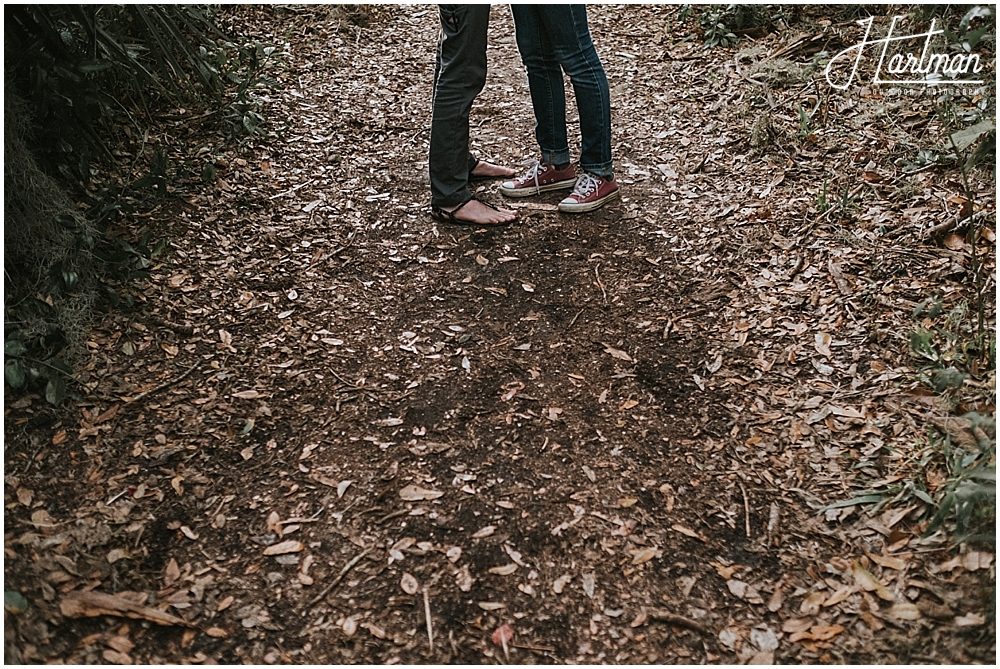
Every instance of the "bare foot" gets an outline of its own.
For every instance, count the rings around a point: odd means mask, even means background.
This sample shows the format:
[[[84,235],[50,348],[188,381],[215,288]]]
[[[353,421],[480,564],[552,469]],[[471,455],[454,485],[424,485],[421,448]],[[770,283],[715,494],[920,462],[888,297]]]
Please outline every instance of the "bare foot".
[[[516,172],[512,169],[483,161],[480,161],[471,172],[470,176],[476,178],[490,179],[495,178],[506,178],[516,176]]]
[[[440,208],[444,212],[454,212],[455,219],[459,222],[469,224],[496,225],[509,222],[515,219],[517,215],[516,211],[504,209],[494,209],[477,200],[473,199],[462,205],[452,208]]]

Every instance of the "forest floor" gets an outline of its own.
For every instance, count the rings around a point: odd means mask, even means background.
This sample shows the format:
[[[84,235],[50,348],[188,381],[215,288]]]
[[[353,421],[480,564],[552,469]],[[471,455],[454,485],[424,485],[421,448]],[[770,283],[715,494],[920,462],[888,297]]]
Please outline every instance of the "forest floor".
[[[149,201],[137,224],[169,242],[129,311],[105,314],[92,330],[75,393],[56,411],[35,394],[5,400],[5,589],[28,600],[4,613],[8,662],[269,663],[994,663],[995,569],[991,544],[955,543],[947,527],[924,537],[933,510],[913,490],[938,500],[950,477],[942,441],[973,450],[991,428],[958,417],[970,411],[995,417],[995,371],[968,363],[961,388],[933,392],[927,366],[909,348],[915,307],[935,295],[951,319],[932,332],[972,340],[972,246],[947,226],[966,195],[955,164],[914,165],[921,149],[942,152],[947,132],[931,98],[859,87],[841,95],[804,67],[820,47],[834,54],[860,39],[854,21],[802,17],[796,28],[760,38],[754,50],[708,49],[684,36],[675,6],[590,6],[591,28],[612,88],[615,162],[623,199],[589,215],[560,214],[558,193],[516,202],[520,219],[505,228],[474,229],[435,223],[429,216],[426,156],[437,14],[432,6],[381,6],[363,28],[333,7],[243,7],[241,31],[288,47],[265,113],[277,137],[229,145],[181,109],[145,140],[173,152],[175,197]],[[535,156],[530,102],[507,7],[495,6],[491,28],[489,82],[473,108],[473,149],[483,158],[517,168]],[[975,249],[984,265],[987,325],[995,338],[995,181],[980,167],[969,175],[982,227]],[[495,183],[484,185],[481,198],[503,203]],[[207,162],[218,170],[214,185],[200,179]]]

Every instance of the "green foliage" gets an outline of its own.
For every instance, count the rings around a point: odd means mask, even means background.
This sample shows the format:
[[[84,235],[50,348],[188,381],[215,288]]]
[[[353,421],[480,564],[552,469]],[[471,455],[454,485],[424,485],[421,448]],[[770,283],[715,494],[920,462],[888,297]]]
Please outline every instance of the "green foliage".
[[[972,433],[977,436],[976,447],[961,446],[953,442],[950,435],[946,435],[938,443],[938,452],[947,472],[947,482],[934,498],[935,511],[925,531],[925,536],[932,534],[940,528],[945,521],[954,521],[956,542],[969,541],[990,541],[995,543],[996,476],[995,452],[996,448],[996,428],[995,417],[983,416],[977,413],[969,413],[963,417],[970,421]],[[981,525],[984,532],[975,533]]]
[[[702,8],[698,20],[703,33],[705,47],[710,48],[718,46],[729,47],[738,41],[737,33],[758,29],[770,29],[783,20],[783,8],[775,5],[755,5],[727,4],[725,5],[709,5]],[[691,13],[691,5],[683,5],[681,13],[682,18]]]
[[[39,389],[54,405],[64,397],[71,369],[66,362],[83,350],[83,332],[95,308],[131,301],[124,283],[145,273],[151,255],[163,246],[142,238],[135,247],[106,235],[101,227],[114,212],[130,213],[126,189],[150,187],[160,196],[166,193],[172,167],[166,147],[153,148],[146,174],[124,188],[98,187],[93,180],[95,162],[115,160],[109,147],[120,146],[122,129],[132,126],[140,137],[144,131],[141,121],[163,106],[196,108],[211,104],[224,112],[223,95],[235,87],[234,106],[239,112],[239,133],[258,132],[263,125],[262,102],[253,92],[266,83],[261,71],[276,55],[266,44],[247,49],[237,46],[214,27],[208,8],[190,5],[24,5],[5,8],[5,113],[4,218],[5,270],[4,301],[5,382],[16,390]],[[88,215],[67,195],[67,188],[87,210]]]

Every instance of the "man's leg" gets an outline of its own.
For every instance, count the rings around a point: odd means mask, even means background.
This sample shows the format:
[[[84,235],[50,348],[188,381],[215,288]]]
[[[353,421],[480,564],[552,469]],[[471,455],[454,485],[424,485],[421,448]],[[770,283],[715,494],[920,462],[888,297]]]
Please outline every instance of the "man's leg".
[[[433,109],[429,158],[429,167],[433,207],[453,207],[472,197],[468,187],[469,172],[474,163],[469,151],[469,115],[474,100],[486,83],[486,48],[490,6],[486,5],[440,5],[441,31],[438,44],[432,105]]]
[[[474,99],[486,84],[486,46],[490,5],[439,5],[442,28],[438,46],[435,70],[429,166],[433,209],[454,213],[454,219],[467,223],[496,224],[516,219],[516,211],[493,208],[473,199],[468,184],[470,174],[478,162],[469,151],[469,116]]]

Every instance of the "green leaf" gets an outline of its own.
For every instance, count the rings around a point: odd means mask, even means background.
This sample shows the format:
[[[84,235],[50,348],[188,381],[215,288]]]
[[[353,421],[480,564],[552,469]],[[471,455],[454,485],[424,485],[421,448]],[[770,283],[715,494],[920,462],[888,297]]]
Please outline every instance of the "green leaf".
[[[16,356],[24,354],[27,349],[21,340],[17,339],[10,339],[5,341],[4,351],[5,355]]]
[[[847,500],[838,501],[820,509],[821,513],[834,509],[862,504],[866,504],[877,503],[883,499],[883,495],[873,494],[868,495],[863,495]]]
[[[4,596],[4,610],[12,614],[19,614],[27,611],[29,604],[28,600],[20,593],[16,591],[5,591]]]
[[[54,406],[58,406],[65,394],[66,387],[65,380],[60,376],[55,376],[49,380],[46,389],[46,400]]]
[[[26,373],[23,362],[18,360],[10,360],[5,363],[4,373],[6,381],[11,388],[16,389],[22,388],[26,383]]]
[[[951,135],[951,140],[959,151],[965,150],[985,134],[995,129],[995,121],[988,119],[969,127],[956,132]]]

